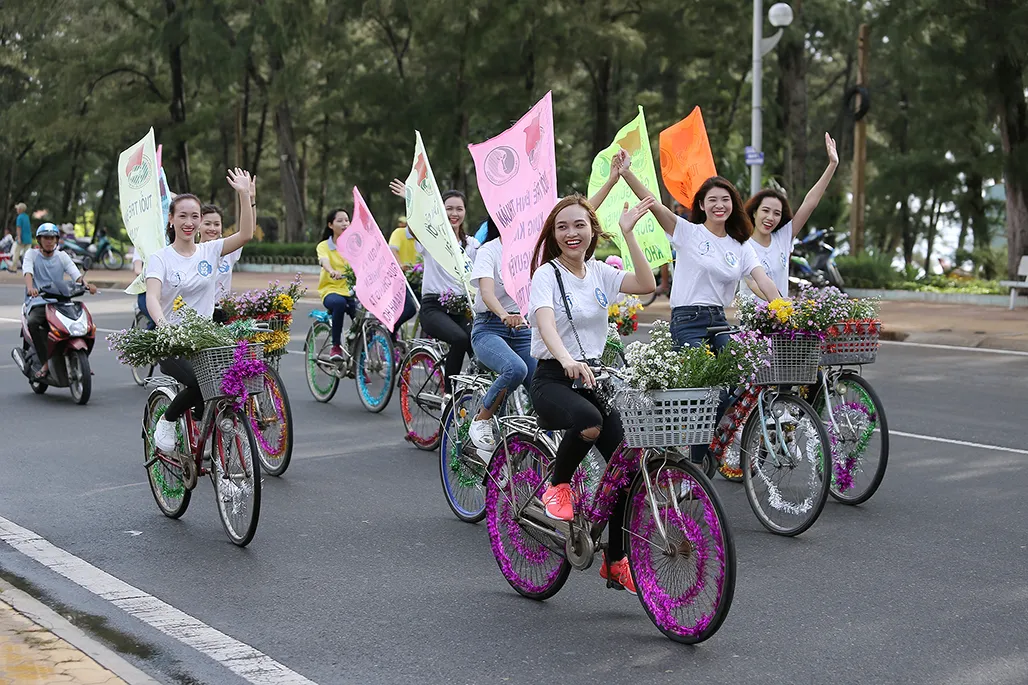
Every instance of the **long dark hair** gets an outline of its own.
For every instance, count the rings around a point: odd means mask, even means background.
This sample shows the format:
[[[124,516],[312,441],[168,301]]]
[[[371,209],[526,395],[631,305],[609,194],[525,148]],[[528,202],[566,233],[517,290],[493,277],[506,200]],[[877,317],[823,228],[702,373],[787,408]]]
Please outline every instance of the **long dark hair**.
[[[733,184],[724,178],[717,175],[706,180],[697,191],[695,195],[689,221],[695,224],[704,224],[708,217],[702,208],[702,204],[711,189],[717,187],[725,190],[729,193],[732,204],[732,210],[725,224],[726,233],[741,244],[748,240],[752,234],[753,228],[752,222],[745,212],[741,196]]]
[[[565,208],[576,205],[586,208],[591,227],[592,239],[586,251],[586,260],[591,259],[594,255],[597,244],[600,237],[609,237],[603,231],[594,209],[585,197],[579,194],[573,194],[559,200],[546,219],[540,232],[533,254],[531,269],[531,275],[542,265],[557,258],[561,253],[560,247],[555,237],[556,217]]]
[[[441,198],[444,204],[447,199],[455,197],[460,198],[463,204],[464,204],[465,212],[467,211],[467,199],[464,193],[455,189],[451,189],[442,193]],[[462,248],[467,248],[467,236],[465,231],[466,213],[465,215],[465,221],[458,226],[458,238]]]
[[[487,228],[486,234],[483,243],[484,244],[496,239],[500,238],[500,233],[498,227],[493,220],[491,216],[488,216],[485,223]]]
[[[327,216],[324,229],[321,238],[319,242],[329,240],[332,235],[332,230],[331,225],[334,221],[338,213],[342,212],[345,213],[344,209],[338,208],[330,211]]]
[[[169,244],[175,243],[175,232],[172,220],[178,204],[182,201],[191,200],[196,202],[201,209],[201,217],[203,204],[197,196],[189,193],[184,193],[176,196],[170,203],[168,218],[168,224],[166,227],[166,237]]]
[[[771,231],[776,232],[792,220],[792,212],[788,201],[784,195],[776,190],[771,188],[766,188],[759,191],[746,202],[744,210],[746,214],[754,225],[756,225],[756,212],[764,200],[770,198],[776,199],[781,203],[782,211],[779,222]]]

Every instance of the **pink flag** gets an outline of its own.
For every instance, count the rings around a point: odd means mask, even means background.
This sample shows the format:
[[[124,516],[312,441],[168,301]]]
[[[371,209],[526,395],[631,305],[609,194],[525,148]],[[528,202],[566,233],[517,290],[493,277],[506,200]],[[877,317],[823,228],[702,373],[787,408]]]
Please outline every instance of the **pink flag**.
[[[555,152],[551,92],[540,101],[511,128],[490,140],[469,146],[476,168],[479,189],[486,207],[500,231],[503,248],[502,274],[505,286],[517,303],[522,314],[528,314],[531,259],[539,233],[548,214],[557,202]]]
[[[353,217],[349,227],[340,235],[336,242],[337,251],[350,263],[357,278],[356,295],[364,306],[391,330],[399,319],[405,303],[406,292],[405,277],[377,224],[371,214],[356,185],[353,190],[354,202]]]

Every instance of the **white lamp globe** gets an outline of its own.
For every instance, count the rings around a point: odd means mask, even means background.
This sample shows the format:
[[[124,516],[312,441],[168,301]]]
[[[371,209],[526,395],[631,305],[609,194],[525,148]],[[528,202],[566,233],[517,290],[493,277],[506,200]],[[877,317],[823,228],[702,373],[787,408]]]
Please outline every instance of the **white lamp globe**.
[[[787,3],[779,2],[771,6],[768,13],[769,20],[772,26],[777,28],[789,26],[792,23],[794,16],[792,8]]]

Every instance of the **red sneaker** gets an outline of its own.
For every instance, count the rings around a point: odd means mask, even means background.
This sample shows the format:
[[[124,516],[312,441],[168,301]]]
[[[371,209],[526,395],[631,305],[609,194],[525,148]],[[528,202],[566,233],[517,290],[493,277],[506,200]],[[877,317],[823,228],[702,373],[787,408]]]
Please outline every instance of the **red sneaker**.
[[[623,589],[634,595],[638,594],[632,578],[627,557],[621,559],[608,567],[605,554],[604,559],[600,569],[600,577],[608,581],[608,586],[618,590]]]
[[[329,357],[331,361],[342,361],[344,357],[342,349],[340,345],[335,345],[331,347]]]
[[[569,484],[566,483],[555,486],[549,486],[543,494],[542,501],[545,507],[545,513],[548,518],[565,521],[572,521],[574,517],[574,505],[575,495]]]

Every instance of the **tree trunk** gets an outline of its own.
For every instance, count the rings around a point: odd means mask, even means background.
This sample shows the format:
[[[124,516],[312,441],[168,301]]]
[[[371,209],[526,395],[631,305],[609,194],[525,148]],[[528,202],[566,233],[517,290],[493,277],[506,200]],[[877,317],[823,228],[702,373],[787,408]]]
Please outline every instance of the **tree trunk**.
[[[268,104],[266,100],[262,106],[260,122],[258,129],[257,138],[254,151],[250,165],[249,170],[254,177],[257,177],[259,167],[264,145],[264,139],[268,109]]]
[[[70,150],[71,164],[68,177],[64,185],[61,208],[59,217],[55,217],[59,222],[68,221],[68,216],[74,218],[73,213],[74,191],[77,184],[79,169],[79,161],[83,146],[78,139],[69,145]]]
[[[913,265],[913,253],[917,238],[918,232],[912,225],[909,207],[909,197],[904,197],[900,209],[901,232],[904,263],[908,267]]]
[[[172,175],[176,184],[175,192],[182,193],[190,192],[190,177],[188,143],[185,137],[186,106],[182,55],[180,38],[176,32],[171,38],[172,42],[169,46],[169,62],[172,79],[172,97],[169,108],[174,131],[177,140],[174,146],[176,152],[175,165]],[[176,12],[176,0],[165,0],[165,6],[170,19]]]
[[[329,119],[327,111],[323,115],[320,158],[320,178],[317,209],[316,216],[318,220],[326,215],[325,211],[325,207],[327,200],[327,193],[328,175],[330,155],[331,150],[329,132]]]
[[[305,216],[297,165],[298,161],[291,113],[287,102],[282,102],[275,109],[274,119],[280,164],[280,180],[285,210],[285,236],[287,242],[303,242],[305,238]]]
[[[455,97],[456,113],[455,132],[458,148],[462,149],[466,146],[469,135],[469,115],[466,104],[468,85],[466,77],[467,61],[467,49],[472,26],[472,21],[470,13],[465,20],[460,56],[457,67],[456,90]],[[466,193],[467,187],[467,180],[466,165],[462,162],[463,157],[458,155],[451,186]]]
[[[927,230],[926,243],[926,250],[924,260],[924,268],[926,276],[932,273],[931,261],[934,249],[934,245],[937,234],[937,228],[940,215],[941,205],[936,191],[933,191],[929,213],[929,225]]]
[[[108,166],[103,188],[94,210],[94,235],[97,235],[102,229],[110,235],[110,231],[106,230],[104,223],[104,216],[107,210],[114,180],[118,161],[118,155],[114,154]],[[121,222],[115,222],[114,226],[119,226]]]
[[[806,186],[807,133],[808,119],[805,42],[802,33],[787,33],[788,38],[778,47],[778,59],[781,76],[779,81],[778,96],[785,136],[784,175],[785,186],[794,198],[798,199]],[[802,26],[802,0],[795,0],[792,4],[796,16],[795,25]]]
[[[611,133],[610,118],[610,109],[612,61],[610,56],[602,56],[592,71],[593,77],[593,98],[594,116],[593,147],[590,153],[590,158],[610,144]]]
[[[995,73],[998,94],[999,125],[1004,155],[1004,168],[1003,172],[1006,200],[1006,224],[1008,244],[1007,278],[1014,279],[1021,256],[1028,254],[1028,161],[1028,103],[1025,98],[1024,65],[1014,59],[1012,53],[1004,53],[996,60]]]

